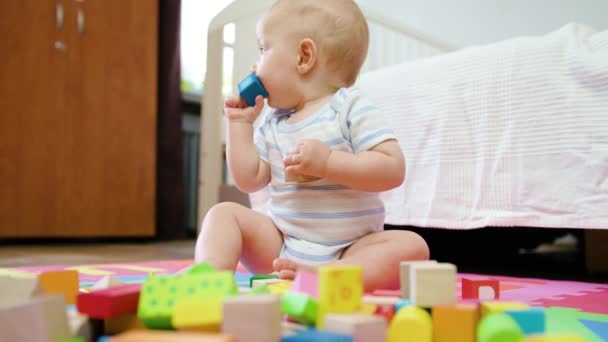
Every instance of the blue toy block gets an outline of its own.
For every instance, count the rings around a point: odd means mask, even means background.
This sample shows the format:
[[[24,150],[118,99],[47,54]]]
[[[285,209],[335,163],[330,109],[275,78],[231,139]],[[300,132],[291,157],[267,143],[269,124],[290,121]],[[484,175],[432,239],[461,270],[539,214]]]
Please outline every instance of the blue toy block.
[[[511,317],[518,325],[522,331],[525,335],[538,334],[544,334],[546,331],[546,317],[545,310],[541,308],[528,308],[530,309],[514,310],[509,310],[504,312]]]
[[[396,303],[395,304],[395,312],[398,312],[401,308],[406,307],[411,305],[411,302],[407,299],[401,298],[403,299],[398,299],[400,300]]]
[[[329,342],[353,342],[352,336],[322,331],[312,330],[307,330],[290,336],[286,336],[281,339],[281,342],[314,342],[318,341]]]
[[[255,99],[258,95],[262,95],[266,99],[269,95],[266,90],[255,73],[252,73],[239,82],[238,86],[238,90],[241,98],[243,98],[248,105],[253,107],[255,104]]]

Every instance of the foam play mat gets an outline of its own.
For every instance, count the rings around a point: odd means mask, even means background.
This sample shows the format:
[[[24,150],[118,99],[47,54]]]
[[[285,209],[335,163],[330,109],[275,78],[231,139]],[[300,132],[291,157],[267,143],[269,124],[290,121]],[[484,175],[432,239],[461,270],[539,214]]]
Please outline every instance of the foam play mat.
[[[496,279],[500,281],[500,301],[517,301],[526,303],[530,305],[547,308],[547,331],[556,332],[576,332],[590,341],[608,341],[608,284],[603,284],[568,281],[557,281],[542,279],[491,276],[459,273],[458,278],[464,277],[472,279]],[[32,276],[46,271],[67,270],[78,270],[81,288],[87,288],[106,275],[112,275],[127,283],[141,283],[152,273],[157,274],[172,274],[192,264],[192,260],[167,260],[163,261],[111,264],[95,264],[72,266],[60,265],[36,267],[0,268],[0,275],[8,275],[20,277]],[[245,268],[239,265],[235,277],[240,288],[248,286],[251,275]],[[400,295],[397,291],[376,291],[376,295]],[[457,287],[455,291],[460,295],[460,281],[457,281]]]

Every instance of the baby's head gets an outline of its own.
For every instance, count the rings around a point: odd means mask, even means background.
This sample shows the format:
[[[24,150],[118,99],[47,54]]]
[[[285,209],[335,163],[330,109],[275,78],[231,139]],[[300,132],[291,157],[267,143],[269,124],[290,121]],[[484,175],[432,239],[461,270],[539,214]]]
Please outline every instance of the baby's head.
[[[262,54],[257,65],[257,73],[270,94],[269,101],[271,106],[279,108],[289,108],[294,99],[290,100],[290,94],[296,94],[307,89],[325,89],[331,91],[350,86],[355,82],[367,54],[369,37],[367,22],[358,6],[351,0],[278,0],[258,23],[257,34]]]

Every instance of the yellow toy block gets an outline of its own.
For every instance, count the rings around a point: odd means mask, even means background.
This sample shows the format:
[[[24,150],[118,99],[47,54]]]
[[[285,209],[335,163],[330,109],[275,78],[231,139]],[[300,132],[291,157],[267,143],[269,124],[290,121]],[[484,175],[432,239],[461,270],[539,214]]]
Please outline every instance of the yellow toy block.
[[[224,298],[209,298],[200,300],[183,300],[176,303],[172,323],[175,328],[179,330],[189,331],[212,332],[219,332],[223,314],[223,306]]]
[[[491,301],[489,302],[485,302],[481,303],[481,317],[483,318],[487,315],[491,313],[500,313],[509,310],[517,310],[529,308],[527,304],[519,302],[497,301]]]
[[[433,332],[434,342],[475,342],[477,325],[479,320],[479,310],[476,304],[457,304],[455,305],[436,306],[432,308],[432,312]]]
[[[555,334],[537,335],[532,335],[525,338],[522,342],[588,342],[585,338],[574,334],[566,333],[553,333]]]
[[[362,303],[360,307],[355,311],[357,312],[372,315],[375,313],[377,308],[376,305],[372,304]]]
[[[111,342],[165,342],[169,341],[174,342],[237,342],[236,337],[226,334],[210,334],[204,333],[184,332],[162,331],[131,331],[111,337]]]
[[[396,315],[393,318],[388,329],[388,342],[416,341],[417,342],[432,342],[432,319],[428,312],[421,308],[416,306],[407,306],[398,311]]]
[[[148,329],[169,329],[173,328],[171,322],[177,297],[179,276],[159,275],[151,275],[143,284],[139,299],[137,316],[145,325]]]
[[[289,291],[291,287],[293,282],[291,281],[282,281],[273,283],[266,285],[271,294],[277,295],[281,296]]]
[[[39,275],[38,278],[41,288],[45,294],[63,294],[65,297],[66,304],[75,304],[79,290],[79,283],[78,272],[73,270],[66,271],[60,271],[46,272]]]
[[[359,266],[323,266],[319,268],[319,300],[317,322],[317,328],[324,328],[324,315],[327,313],[353,313],[361,308],[363,291],[363,281],[362,268]]]

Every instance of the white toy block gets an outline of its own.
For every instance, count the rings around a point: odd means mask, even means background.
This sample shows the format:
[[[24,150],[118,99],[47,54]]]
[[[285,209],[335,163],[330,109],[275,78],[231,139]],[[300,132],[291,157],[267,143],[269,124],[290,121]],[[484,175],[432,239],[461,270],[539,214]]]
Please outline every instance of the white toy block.
[[[410,299],[413,304],[423,307],[431,307],[437,305],[448,305],[456,303],[456,266],[448,263],[423,263],[410,265]]]
[[[92,286],[90,290],[91,291],[110,288],[115,286],[127,284],[116,277],[111,275],[106,275]]]
[[[387,322],[385,318],[376,315],[358,314],[325,314],[325,330],[331,332],[339,333],[352,336],[352,341],[355,342],[382,341],[386,341],[387,337]]]
[[[88,316],[81,314],[75,309],[68,309],[66,312],[67,315],[69,328],[72,336],[84,338],[85,341],[93,341],[95,334],[95,330],[92,322]]]
[[[8,306],[20,303],[26,302],[35,297],[43,295],[43,291],[36,277],[26,278],[18,278],[10,276],[0,276],[0,306]]]
[[[71,337],[65,306],[65,301],[63,295],[50,295],[36,298],[23,303],[0,307],[0,341],[22,342],[39,341],[59,341],[63,339]]]
[[[400,262],[400,283],[402,295],[403,299],[404,298],[410,299],[410,266],[415,264],[432,263],[438,263],[434,260],[424,260],[422,261],[404,261]]]
[[[240,296],[228,297],[224,300],[223,313],[222,332],[228,334],[235,336],[239,342],[274,341],[280,341],[282,331],[281,322],[282,315],[280,305],[280,297],[276,295],[238,295]]]

